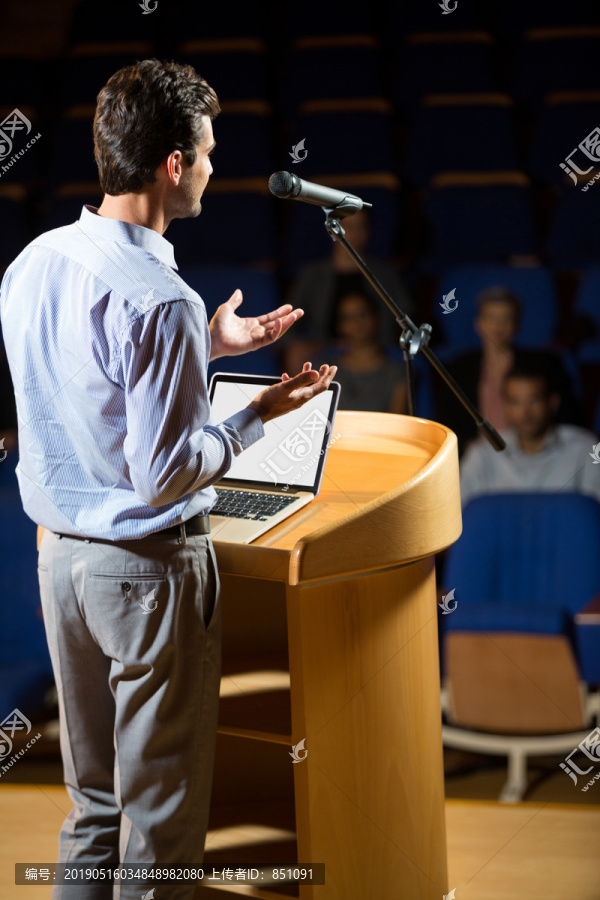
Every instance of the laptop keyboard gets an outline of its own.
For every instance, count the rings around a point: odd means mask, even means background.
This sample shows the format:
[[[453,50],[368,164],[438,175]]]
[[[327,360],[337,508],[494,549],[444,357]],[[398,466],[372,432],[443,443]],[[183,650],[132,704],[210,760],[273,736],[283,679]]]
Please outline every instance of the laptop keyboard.
[[[216,488],[217,498],[215,506],[210,510],[211,515],[226,516],[232,518],[249,519],[257,521],[265,521],[270,517],[283,509],[297,498],[279,493],[260,493],[253,491],[225,489]]]

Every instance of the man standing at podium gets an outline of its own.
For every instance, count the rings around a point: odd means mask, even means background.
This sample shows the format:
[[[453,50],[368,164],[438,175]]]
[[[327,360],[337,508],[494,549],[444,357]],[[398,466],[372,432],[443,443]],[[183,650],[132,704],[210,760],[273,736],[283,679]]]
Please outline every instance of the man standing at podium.
[[[95,153],[104,200],[99,208],[84,207],[78,222],[37,237],[9,267],[1,285],[0,311],[17,404],[20,432],[19,485],[26,513],[45,529],[38,562],[44,619],[58,691],[65,782],[74,805],[60,832],[59,861],[96,868],[200,866],[206,834],[216,733],[221,658],[219,581],[208,516],[217,495],[211,485],[226,473],[235,457],[264,435],[263,423],[298,407],[329,386],[336,368],[324,365],[318,373],[306,362],[301,373],[269,388],[224,423],[211,422],[206,379],[209,360],[254,350],[278,339],[303,313],[286,305],[255,319],[239,317],[240,291],[219,307],[209,325],[201,298],[177,275],[173,247],[163,236],[172,219],[197,216],[212,169],[210,156],[215,146],[211,122],[220,111],[216,94],[192,68],[150,59],[117,72],[99,94],[94,126]],[[140,900],[142,885],[55,885],[52,898]],[[193,897],[193,887],[169,885],[169,900]]]

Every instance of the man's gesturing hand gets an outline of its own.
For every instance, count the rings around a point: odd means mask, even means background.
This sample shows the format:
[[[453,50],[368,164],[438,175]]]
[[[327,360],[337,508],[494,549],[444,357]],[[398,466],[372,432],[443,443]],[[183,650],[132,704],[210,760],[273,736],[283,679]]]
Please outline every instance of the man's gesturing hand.
[[[227,302],[218,307],[209,325],[211,336],[211,360],[224,356],[238,355],[258,349],[272,343],[282,336],[303,313],[302,309],[293,309],[290,304],[286,304],[270,312],[257,317],[242,318],[235,312],[243,301],[242,293],[238,288]]]
[[[260,417],[263,423],[300,407],[315,396],[328,388],[337,370],[336,366],[323,365],[318,372],[311,369],[311,362],[306,362],[303,367],[302,372],[292,378],[283,372],[282,381],[265,389],[249,404],[248,408],[255,410]]]

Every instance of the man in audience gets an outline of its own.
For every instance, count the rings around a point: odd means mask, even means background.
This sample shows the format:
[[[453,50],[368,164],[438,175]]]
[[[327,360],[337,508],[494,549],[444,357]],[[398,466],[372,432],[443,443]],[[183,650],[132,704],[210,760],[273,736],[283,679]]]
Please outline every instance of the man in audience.
[[[552,388],[545,370],[528,361],[513,365],[503,381],[504,412],[509,427],[501,432],[507,444],[505,451],[496,452],[483,437],[469,446],[462,459],[460,473],[461,494],[463,505],[475,496],[493,493],[539,491],[564,492],[576,492],[595,496],[600,502],[600,467],[595,466],[590,456],[596,442],[594,434],[578,426],[554,423],[560,400],[559,396]]]
[[[460,354],[447,364],[449,371],[484,417],[498,430],[508,427],[503,394],[504,377],[514,364],[529,361],[545,372],[551,389],[559,395],[560,402],[556,415],[556,421],[581,424],[580,410],[573,395],[570,379],[558,354],[548,349],[531,349],[514,346],[519,329],[521,314],[521,301],[514,292],[503,286],[491,286],[477,296],[474,327],[481,341],[481,348]],[[440,393],[438,418],[457,434],[461,455],[469,442],[479,435],[474,421],[443,383],[439,382],[436,386]]]

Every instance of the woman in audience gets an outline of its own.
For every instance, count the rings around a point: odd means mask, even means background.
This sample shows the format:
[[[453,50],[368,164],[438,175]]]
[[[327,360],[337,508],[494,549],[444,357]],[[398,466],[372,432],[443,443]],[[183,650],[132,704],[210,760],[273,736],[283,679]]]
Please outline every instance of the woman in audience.
[[[329,355],[337,350],[336,362],[337,368],[336,380],[341,384],[340,408],[350,410],[385,412],[405,414],[407,404],[407,392],[403,362],[392,358],[382,344],[379,336],[380,316],[378,304],[368,295],[355,290],[340,297],[332,324],[332,331],[338,342],[325,350]]]
[[[400,332],[393,316],[384,307],[383,302],[339,241],[332,243],[332,253],[330,257],[309,263],[304,266],[292,288],[288,300],[294,307],[304,309],[304,317],[297,322],[297,330],[294,335],[286,334],[281,341],[281,348],[284,352],[284,367],[289,371],[296,371],[297,359],[307,360],[323,351],[324,346],[334,338],[332,326],[339,301],[344,294],[354,291],[369,295],[385,311],[379,322],[379,335],[383,347],[390,348],[397,346]],[[368,211],[364,209],[342,221],[347,240],[365,261],[374,274],[404,312],[411,315],[414,305],[397,268],[385,260],[370,256],[367,252],[370,230],[370,223]]]

